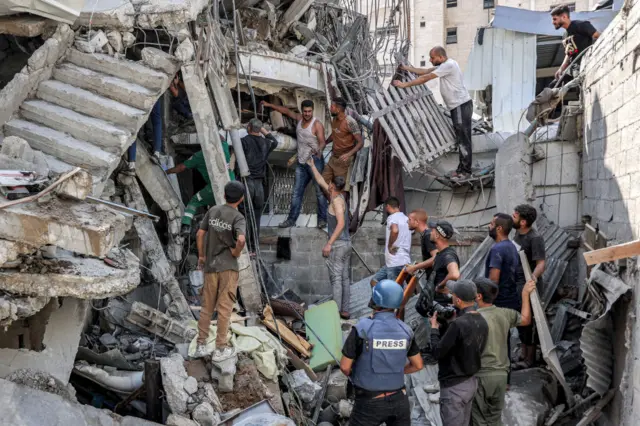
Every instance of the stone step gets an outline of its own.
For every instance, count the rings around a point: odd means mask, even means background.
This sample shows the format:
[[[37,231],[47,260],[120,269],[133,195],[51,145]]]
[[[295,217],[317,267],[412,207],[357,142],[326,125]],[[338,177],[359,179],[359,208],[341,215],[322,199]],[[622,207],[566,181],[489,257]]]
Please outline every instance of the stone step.
[[[154,106],[156,99],[160,94],[159,91],[154,91],[147,88],[123,79],[85,68],[69,63],[65,63],[53,69],[53,77],[57,80],[74,86],[80,88],[88,90],[108,98],[115,100],[142,110],[149,110]]]
[[[44,154],[48,166],[50,171],[51,172],[59,174],[66,173],[75,167],[57,158],[47,154]]]
[[[41,100],[33,99],[24,102],[21,106],[21,115],[27,120],[39,123],[61,132],[67,133],[77,139],[84,140],[102,148],[106,151],[116,154],[121,155],[131,138],[131,133],[106,121],[78,113],[70,109]]]
[[[103,97],[86,90],[55,80],[48,80],[41,83],[38,88],[37,97],[44,100],[86,115],[124,126],[128,131],[137,132],[147,118],[147,112],[124,104],[114,100]]]
[[[66,60],[76,65],[106,74],[118,77],[156,91],[160,90],[164,91],[168,86],[170,77],[163,73],[147,67],[140,63],[124,59],[117,59],[106,54],[86,54],[72,48],[68,52]]]
[[[95,174],[109,171],[119,160],[120,156],[109,153],[87,142],[76,139],[66,134],[42,125],[20,119],[14,119],[5,124],[4,129],[5,136],[17,136],[26,140],[32,148],[43,152],[57,158],[66,163],[86,169]]]

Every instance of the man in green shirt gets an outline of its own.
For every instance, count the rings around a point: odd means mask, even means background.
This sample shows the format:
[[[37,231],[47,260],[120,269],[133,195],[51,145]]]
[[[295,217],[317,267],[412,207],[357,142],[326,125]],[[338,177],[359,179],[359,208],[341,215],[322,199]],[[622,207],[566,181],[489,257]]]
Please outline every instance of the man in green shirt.
[[[166,173],[171,174],[180,173],[188,169],[194,169],[198,171],[205,181],[207,185],[190,199],[185,209],[182,219],[182,230],[184,234],[190,232],[191,223],[194,215],[200,207],[206,207],[216,205],[212,187],[203,152],[199,151],[183,163],[167,170]],[[227,166],[230,160],[230,152],[229,147],[226,141],[222,139],[221,142],[224,152]],[[235,180],[235,173],[230,168],[229,173],[231,181]]]
[[[478,385],[473,399],[471,421],[472,426],[501,426],[501,413],[504,406],[504,400],[507,388],[507,377],[510,366],[510,356],[507,345],[510,329],[519,326],[525,326],[531,323],[531,315],[530,294],[535,288],[535,282],[529,281],[525,286],[522,292],[522,308],[520,313],[512,309],[495,307],[493,303],[498,294],[499,287],[491,280],[487,278],[478,278],[474,280],[477,288],[477,299],[478,311],[484,318],[488,325],[488,333],[487,342],[481,357],[481,368],[476,374]]]

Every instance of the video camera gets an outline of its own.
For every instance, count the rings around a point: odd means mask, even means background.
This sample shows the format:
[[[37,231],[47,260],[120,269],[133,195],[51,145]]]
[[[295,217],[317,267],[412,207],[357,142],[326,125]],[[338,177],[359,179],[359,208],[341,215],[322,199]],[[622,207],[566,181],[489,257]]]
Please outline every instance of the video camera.
[[[444,323],[452,319],[455,314],[455,307],[449,304],[444,303],[435,300],[435,287],[433,283],[425,282],[415,307],[416,311],[422,316],[426,318],[430,318],[437,312],[437,318],[439,322]]]
[[[454,306],[450,305],[445,305],[438,302],[434,300],[430,306],[427,311],[427,317],[430,317],[437,313],[437,320],[440,322],[448,321],[452,319],[455,315],[456,311]]]

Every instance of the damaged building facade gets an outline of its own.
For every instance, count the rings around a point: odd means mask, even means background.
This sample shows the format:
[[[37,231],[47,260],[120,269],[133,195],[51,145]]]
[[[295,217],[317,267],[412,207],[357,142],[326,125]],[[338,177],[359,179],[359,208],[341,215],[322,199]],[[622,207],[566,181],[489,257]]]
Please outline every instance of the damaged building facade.
[[[636,240],[640,237],[640,169],[637,148],[637,54],[640,2],[629,0],[611,10],[589,12],[602,35],[583,60],[579,90],[556,93],[557,117],[526,112],[562,56],[557,32],[541,24],[549,14],[497,6],[493,22],[478,33],[466,66],[465,81],[476,103],[473,143],[474,181],[455,185],[444,174],[456,166],[455,138],[449,114],[439,103],[440,96],[424,85],[402,90],[381,83],[396,73],[398,62],[410,57],[408,39],[419,36],[417,5],[403,9],[371,4],[348,5],[305,0],[140,2],[72,1],[62,13],[36,1],[26,15],[16,2],[1,2],[0,45],[4,69],[0,71],[0,295],[0,393],[18,407],[43,399],[83,424],[110,416],[121,424],[218,425],[260,420],[272,424],[347,424],[351,408],[345,376],[334,366],[352,322],[339,320],[322,251],[327,231],[318,228],[313,184],[308,187],[296,226],[282,230],[278,225],[287,218],[294,184],[295,123],[286,116],[259,106],[264,101],[300,111],[303,99],[315,102],[314,115],[331,133],[330,101],[343,96],[362,129],[364,148],[357,154],[350,175],[352,319],[369,314],[370,276],[384,264],[384,199],[398,196],[404,211],[425,207],[431,217],[449,220],[458,231],[453,241],[465,279],[484,274],[484,259],[492,243],[485,229],[496,212],[510,213],[517,204],[530,203],[541,213],[537,228],[545,240],[548,264],[535,313],[541,320],[541,367],[514,373],[502,420],[507,425],[577,424],[632,425],[640,414],[640,375],[636,373],[640,333],[635,322],[639,281]],[[221,200],[232,168],[240,181],[248,175],[241,142],[247,122],[255,117],[264,122],[279,143],[269,158],[259,244],[255,258],[245,251],[240,258],[239,302],[233,314],[230,335],[239,357],[221,363],[192,359],[201,285],[194,230],[181,230],[187,204],[207,183],[192,169],[176,175],[165,172],[202,150],[214,199]],[[436,366],[407,377],[414,424],[440,425]],[[428,335],[411,299],[406,320],[424,345]],[[32,424],[16,409],[8,409],[10,424]],[[175,102],[186,100],[193,117],[185,117]],[[421,256],[418,238],[413,238],[412,259]],[[158,156],[152,146],[159,132],[163,144]],[[220,139],[234,149],[228,162]],[[371,9],[398,12],[381,18]],[[203,207],[193,216],[195,226],[203,218]],[[138,151],[133,162],[130,149],[135,142]],[[402,13],[413,14],[410,26]]]

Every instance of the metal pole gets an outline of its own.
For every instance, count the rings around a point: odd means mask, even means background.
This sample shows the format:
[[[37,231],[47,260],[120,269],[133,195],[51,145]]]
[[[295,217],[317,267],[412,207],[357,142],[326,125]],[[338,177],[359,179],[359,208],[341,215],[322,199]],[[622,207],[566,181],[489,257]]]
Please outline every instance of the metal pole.
[[[160,398],[161,375],[160,372],[160,362],[157,360],[146,360],[144,364],[144,383],[146,395],[146,415],[147,419],[156,422],[162,422],[162,404]]]
[[[94,196],[87,196],[86,199],[93,202],[106,205],[111,207],[137,216],[146,217],[151,219],[156,223],[160,218],[159,216],[153,215],[147,212],[142,211],[134,209],[115,203],[105,200],[93,197]]]

